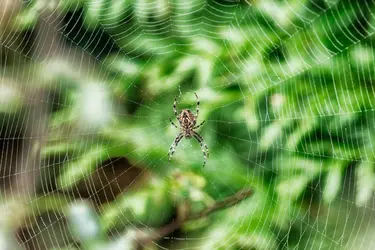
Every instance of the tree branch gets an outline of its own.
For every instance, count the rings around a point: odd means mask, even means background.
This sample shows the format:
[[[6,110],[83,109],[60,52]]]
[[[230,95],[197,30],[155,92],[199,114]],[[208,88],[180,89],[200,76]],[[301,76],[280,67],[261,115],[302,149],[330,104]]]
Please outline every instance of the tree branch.
[[[146,235],[144,233],[135,239],[137,245],[136,249],[142,249],[142,247],[147,245],[154,241],[164,237],[172,233],[183,226],[183,224],[189,221],[200,219],[208,216],[216,211],[225,209],[234,206],[253,194],[253,190],[249,189],[245,189],[240,191],[235,194],[217,202],[199,213],[190,215],[188,215],[189,211],[188,206],[182,206],[188,209],[183,209],[181,214],[181,210],[177,220],[176,220],[158,229],[157,229]]]

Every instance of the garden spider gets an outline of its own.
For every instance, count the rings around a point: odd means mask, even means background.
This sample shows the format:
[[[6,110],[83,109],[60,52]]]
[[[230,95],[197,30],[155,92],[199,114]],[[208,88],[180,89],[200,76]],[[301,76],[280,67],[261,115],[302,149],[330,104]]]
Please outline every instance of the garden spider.
[[[203,125],[205,121],[196,126],[196,124],[199,112],[199,103],[200,105],[199,99],[196,93],[194,93],[197,99],[196,116],[188,109],[183,109],[178,115],[176,107],[177,101],[177,97],[175,97],[173,106],[173,110],[176,117],[179,122],[180,132],[176,137],[169,150],[169,161],[170,161],[175,151],[178,144],[183,137],[189,139],[193,137],[200,143],[200,146],[204,156],[204,161],[203,168],[206,164],[207,159],[209,156],[209,152],[207,144],[204,141],[203,137],[194,130],[197,129]],[[178,126],[174,124],[170,117],[169,120],[174,127],[178,128]]]

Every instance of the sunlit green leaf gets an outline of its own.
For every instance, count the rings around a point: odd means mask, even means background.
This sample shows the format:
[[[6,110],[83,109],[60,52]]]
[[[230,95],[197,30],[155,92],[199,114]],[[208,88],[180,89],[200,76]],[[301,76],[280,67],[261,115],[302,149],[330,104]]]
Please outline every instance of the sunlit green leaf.
[[[152,226],[159,226],[166,222],[171,217],[172,205],[170,198],[168,195],[168,185],[166,182],[159,180],[154,180],[150,187],[146,187],[138,191],[128,192],[120,196],[112,203],[104,207],[101,216],[101,224],[104,228],[106,230],[113,227],[123,227],[129,224],[133,225],[144,224]]]
[[[374,186],[375,180],[375,175],[374,171],[373,164],[368,162],[361,162],[356,168],[356,199],[355,201],[357,206],[365,206],[372,196],[374,191],[375,185]]]
[[[338,163],[328,164],[328,173],[325,179],[325,184],[323,192],[323,199],[326,203],[330,203],[335,199],[339,192],[342,186],[343,172],[343,164],[340,162],[336,162]]]
[[[57,183],[60,189],[67,189],[71,188],[75,185],[81,180],[88,177],[96,168],[99,164],[108,158],[108,153],[105,147],[97,146],[86,152],[84,155],[80,156],[75,160],[70,161],[63,166],[63,173],[59,177]]]

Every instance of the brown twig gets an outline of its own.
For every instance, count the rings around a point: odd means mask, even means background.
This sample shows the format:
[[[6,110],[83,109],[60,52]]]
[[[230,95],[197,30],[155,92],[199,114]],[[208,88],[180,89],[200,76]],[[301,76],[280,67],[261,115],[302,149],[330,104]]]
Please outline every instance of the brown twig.
[[[233,195],[215,203],[201,212],[196,214],[188,215],[189,209],[184,210],[183,214],[179,214],[178,219],[158,229],[157,229],[146,235],[144,233],[141,237],[136,237],[137,246],[136,249],[142,249],[142,247],[147,245],[154,241],[164,237],[172,233],[183,226],[183,224],[189,221],[195,220],[199,219],[204,218],[217,211],[228,208],[237,204],[253,194],[253,190],[249,189],[245,189],[247,190],[242,190]]]

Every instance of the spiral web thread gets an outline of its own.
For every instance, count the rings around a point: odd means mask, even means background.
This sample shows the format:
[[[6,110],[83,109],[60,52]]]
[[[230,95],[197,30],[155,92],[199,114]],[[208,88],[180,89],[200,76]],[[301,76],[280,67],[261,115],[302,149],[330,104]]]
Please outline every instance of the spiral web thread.
[[[227,182],[225,174],[242,175],[248,185],[266,186],[254,177],[253,169],[264,175],[278,175],[276,187],[279,197],[267,189],[255,189],[258,195],[275,203],[286,217],[292,217],[288,225],[300,225],[303,229],[300,238],[308,243],[296,246],[288,245],[289,234],[284,234],[281,228],[273,232],[285,248],[305,248],[340,249],[356,247],[370,250],[373,243],[367,239],[372,231],[372,206],[368,202],[371,198],[372,188],[363,188],[360,182],[373,181],[371,167],[374,162],[371,128],[374,90],[371,85],[373,60],[374,6],[372,1],[323,2],[317,1],[190,1],[129,1],[128,7],[122,7],[127,1],[84,1],[67,13],[76,13],[69,19],[56,2],[36,1],[32,3],[41,21],[48,24],[36,34],[42,37],[56,32],[62,40],[50,50],[40,44],[33,55],[26,47],[15,46],[15,41],[25,40],[25,33],[11,32],[1,38],[2,45],[47,72],[63,76],[41,96],[26,95],[34,91],[33,85],[15,86],[21,92],[17,97],[26,103],[38,102],[61,109],[77,109],[80,115],[71,118],[73,123],[59,124],[60,131],[49,131],[43,141],[78,145],[71,156],[64,155],[63,166],[70,166],[89,153],[100,168],[83,174],[88,189],[96,186],[90,176],[97,174],[102,187],[91,191],[88,197],[76,197],[76,199],[97,199],[96,195],[108,186],[121,186],[117,181],[135,166],[144,166],[132,182],[136,182],[147,172],[160,165],[170,168],[198,171],[203,158],[199,145],[191,140],[182,140],[176,151],[176,163],[168,163],[168,149],[178,131],[169,124],[168,116],[173,117],[172,106],[174,95],[178,95],[182,106],[194,105],[193,92],[197,92],[202,104],[199,122],[205,119],[206,123],[201,131],[210,148],[211,158],[203,171],[215,172],[221,186]],[[13,134],[11,129],[19,124],[33,125],[32,112],[25,112],[18,120],[2,119],[2,141],[20,141],[27,153],[33,152],[32,146],[26,146],[35,135]],[[54,212],[53,217],[43,218],[44,227],[37,226],[27,232],[21,245],[43,249],[48,243],[34,238],[47,234],[52,242],[55,237],[47,232],[64,219],[63,215]],[[24,182],[20,177],[27,173],[57,171],[55,158],[62,155],[50,155],[48,160],[30,170],[21,168],[23,160],[14,160],[15,170],[2,173],[2,179]],[[251,217],[257,213],[250,209],[244,213],[230,213],[222,231],[233,233],[233,237],[226,235],[220,243],[223,247],[244,244],[236,237],[238,225],[249,223],[242,217]],[[110,152],[134,144],[122,157],[134,159],[131,167],[109,180],[104,168],[112,168],[124,158],[112,156]],[[66,87],[63,70],[69,71],[80,83],[72,88],[79,97],[60,101],[50,97],[51,92],[63,92]],[[205,234],[192,237],[171,237],[179,249],[199,247],[188,245],[190,241],[203,242],[200,247],[213,247],[210,243],[217,235]],[[28,204],[36,203],[39,199],[64,190],[62,183],[60,187],[52,191],[43,190],[42,195],[34,196],[39,190],[23,194]],[[14,76],[26,75],[30,82],[40,80],[33,70],[25,70],[24,65],[16,64],[13,70]],[[132,114],[111,103],[124,98],[141,110]],[[1,161],[6,164],[17,149],[14,143],[5,143]],[[317,192],[321,201],[296,199],[303,187],[308,191]],[[109,142],[104,129],[109,123],[120,139]],[[359,181],[352,183],[346,171],[348,162],[356,166],[355,175]],[[145,141],[157,150],[166,152],[162,157],[152,158],[145,145]],[[169,63],[175,70],[171,76],[166,74],[159,79],[161,66]],[[297,203],[296,207],[309,207],[301,216],[287,203],[281,203],[283,199]],[[271,228],[265,223],[259,223],[252,231],[267,235]],[[197,72],[189,86],[178,81],[192,71]],[[111,123],[113,119],[132,119],[129,128]],[[15,183],[6,194],[8,198],[16,195],[22,183]],[[149,82],[146,91],[136,85],[141,77]],[[321,220],[309,218],[311,210],[324,214]],[[60,57],[65,63],[56,67],[49,59]],[[273,217],[274,209],[261,211],[263,218]],[[133,99],[130,89],[141,92],[141,99]],[[219,191],[223,186],[214,187],[216,181],[206,176],[208,183]],[[236,161],[230,163],[220,156],[223,152]],[[120,71],[116,67],[117,59],[125,62]],[[140,226],[130,223],[131,228],[149,227],[140,221]],[[274,241],[270,240],[264,249],[275,247]],[[350,122],[360,116],[366,117],[365,121]],[[342,192],[337,190],[337,182],[346,187]],[[358,195],[354,199],[347,194],[356,190]],[[252,207],[263,207],[255,198]],[[17,30],[9,22],[4,29]],[[354,19],[358,21],[348,29],[348,24]],[[234,97],[227,91],[236,87]],[[63,240],[69,241],[68,231],[64,234]],[[226,189],[236,193],[228,182]],[[348,215],[334,217],[337,211]],[[71,186],[71,190],[80,188],[78,183]],[[241,165],[245,171],[238,171],[237,164]],[[223,145],[219,138],[225,139],[228,143]],[[309,133],[318,128],[323,132]],[[318,179],[324,188],[315,183]],[[76,138],[84,138],[78,144]]]

